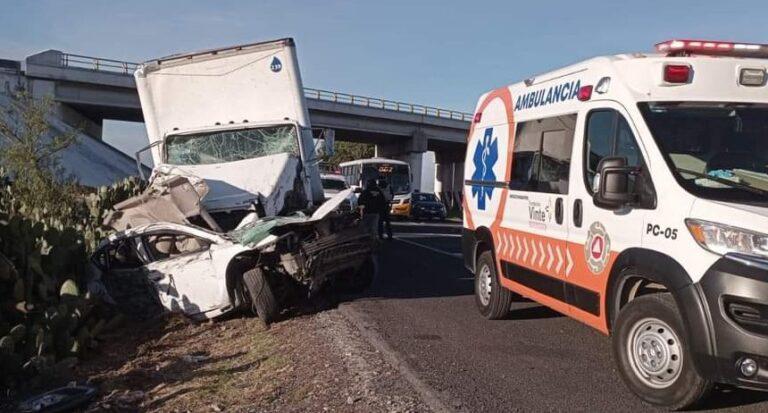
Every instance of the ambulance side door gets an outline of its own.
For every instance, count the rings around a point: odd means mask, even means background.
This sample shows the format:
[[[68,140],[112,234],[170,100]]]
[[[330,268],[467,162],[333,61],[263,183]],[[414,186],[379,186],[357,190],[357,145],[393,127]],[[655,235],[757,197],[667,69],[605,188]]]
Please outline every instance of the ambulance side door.
[[[618,253],[627,248],[636,247],[641,244],[642,230],[649,209],[639,206],[628,206],[613,210],[597,207],[593,201],[593,190],[595,179],[599,180],[598,166],[601,160],[608,156],[626,157],[628,166],[646,168],[647,155],[637,138],[637,131],[624,107],[613,101],[585,102],[585,107],[579,114],[571,175],[571,201],[568,222],[568,247],[574,263],[565,274],[566,296],[569,303],[571,316],[601,330],[606,328],[604,312],[608,277]],[[637,185],[636,177],[631,177],[630,187]]]
[[[497,237],[497,256],[500,257],[502,284],[515,291],[563,313],[568,312],[563,281],[564,270],[566,266],[566,255],[569,178],[576,114],[565,114],[520,122],[516,126],[508,194],[503,221]]]

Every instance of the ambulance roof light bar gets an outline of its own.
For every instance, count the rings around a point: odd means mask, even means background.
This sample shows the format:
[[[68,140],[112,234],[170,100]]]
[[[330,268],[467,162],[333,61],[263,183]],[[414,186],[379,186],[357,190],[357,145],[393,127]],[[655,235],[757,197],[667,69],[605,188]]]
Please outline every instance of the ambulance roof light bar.
[[[661,53],[665,53],[669,56],[705,55],[724,56],[751,57],[763,57],[768,58],[768,45],[763,44],[727,42],[719,41],[695,40],[668,40],[655,45],[657,51]]]

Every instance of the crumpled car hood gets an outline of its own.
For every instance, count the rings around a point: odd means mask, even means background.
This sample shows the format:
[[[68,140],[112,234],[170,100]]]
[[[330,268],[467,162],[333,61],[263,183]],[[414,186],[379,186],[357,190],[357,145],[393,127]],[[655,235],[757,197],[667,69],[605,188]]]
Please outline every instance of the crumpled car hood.
[[[346,200],[352,195],[353,191],[351,188],[340,192],[329,199],[324,203],[310,216],[300,213],[289,216],[284,216],[270,217],[243,224],[236,229],[228,233],[229,238],[238,243],[249,246],[258,247],[264,245],[264,241],[272,235],[272,229],[279,227],[285,227],[307,225],[313,224],[326,218],[330,213],[338,208]]]
[[[209,190],[205,181],[197,177],[186,174],[175,168],[166,168],[163,170],[159,170],[153,175],[147,188],[142,194],[128,199],[115,205],[115,211],[111,212],[104,220],[104,225],[119,231],[156,222],[169,222],[181,224],[187,224],[189,218],[203,214],[204,210],[201,206],[201,200],[205,197]]]

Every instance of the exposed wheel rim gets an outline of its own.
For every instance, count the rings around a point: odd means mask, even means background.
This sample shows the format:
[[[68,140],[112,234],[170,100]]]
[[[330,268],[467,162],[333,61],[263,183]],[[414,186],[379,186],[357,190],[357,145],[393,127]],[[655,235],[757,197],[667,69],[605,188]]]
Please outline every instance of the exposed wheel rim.
[[[491,268],[487,265],[483,265],[480,270],[477,276],[476,287],[478,296],[482,305],[484,306],[488,306],[490,302],[491,292]]]
[[[627,355],[634,374],[639,379],[646,385],[655,389],[663,389],[672,385],[679,377],[682,371],[683,353],[681,343],[677,334],[666,322],[656,318],[644,318],[634,324],[628,336],[627,347]]]

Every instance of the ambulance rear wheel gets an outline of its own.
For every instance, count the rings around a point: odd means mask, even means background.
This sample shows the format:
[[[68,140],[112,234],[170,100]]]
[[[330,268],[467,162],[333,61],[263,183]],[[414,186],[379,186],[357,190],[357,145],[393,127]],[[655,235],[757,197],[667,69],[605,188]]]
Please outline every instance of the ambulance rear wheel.
[[[692,355],[686,339],[687,335],[679,310],[670,293],[644,295],[631,301],[621,310],[616,321],[612,337],[613,354],[621,376],[627,387],[645,402],[674,410],[684,409],[693,405],[705,397],[713,384],[700,376],[693,365]]]
[[[480,256],[476,264],[475,287],[475,302],[481,314],[486,318],[492,320],[502,319],[506,317],[510,309],[513,293],[500,285],[498,276],[497,276],[492,253],[489,251],[484,251]]]

